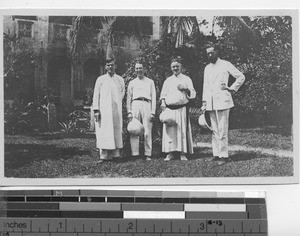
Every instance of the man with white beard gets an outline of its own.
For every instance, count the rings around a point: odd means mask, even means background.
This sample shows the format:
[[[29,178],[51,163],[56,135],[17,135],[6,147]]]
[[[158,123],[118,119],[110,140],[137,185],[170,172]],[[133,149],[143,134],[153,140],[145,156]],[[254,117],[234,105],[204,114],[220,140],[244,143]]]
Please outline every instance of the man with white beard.
[[[234,66],[228,61],[220,59],[218,55],[218,47],[213,45],[209,45],[206,50],[208,59],[210,63],[206,66],[204,71],[203,94],[201,111],[208,111],[210,116],[212,131],[213,129],[212,138],[212,145],[214,160],[218,161],[218,165],[224,165],[228,160],[228,139],[229,117],[230,110],[234,105],[232,97],[232,94],[238,90],[245,81],[245,76]],[[231,74],[236,80],[229,88],[228,86],[228,81]]]

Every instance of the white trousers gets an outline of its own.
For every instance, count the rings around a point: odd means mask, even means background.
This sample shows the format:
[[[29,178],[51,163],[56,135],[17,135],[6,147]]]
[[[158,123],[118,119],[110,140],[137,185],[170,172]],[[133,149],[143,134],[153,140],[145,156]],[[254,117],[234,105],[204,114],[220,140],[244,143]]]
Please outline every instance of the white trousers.
[[[135,100],[132,103],[132,112],[133,118],[137,119],[143,124],[144,128],[144,155],[147,156],[151,156],[152,154],[152,122],[150,121],[151,115],[151,104],[150,102]],[[132,156],[136,156],[139,155],[139,136],[134,135],[130,135],[130,140],[131,146]]]
[[[223,158],[227,158],[228,156],[228,137],[229,119],[229,115],[230,109],[227,109],[223,110],[218,110],[208,111],[210,116],[212,131],[213,129],[212,138],[212,144],[213,156]]]

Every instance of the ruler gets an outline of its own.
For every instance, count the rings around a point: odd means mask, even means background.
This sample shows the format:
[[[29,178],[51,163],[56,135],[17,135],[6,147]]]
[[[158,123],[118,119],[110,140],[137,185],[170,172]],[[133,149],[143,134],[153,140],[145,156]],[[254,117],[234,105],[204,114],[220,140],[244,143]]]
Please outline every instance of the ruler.
[[[267,214],[265,192],[223,192],[193,191],[146,191],[80,189],[82,190],[66,189],[51,190],[47,189],[35,189],[33,190],[0,190],[0,236],[7,236],[139,236],[267,236]]]

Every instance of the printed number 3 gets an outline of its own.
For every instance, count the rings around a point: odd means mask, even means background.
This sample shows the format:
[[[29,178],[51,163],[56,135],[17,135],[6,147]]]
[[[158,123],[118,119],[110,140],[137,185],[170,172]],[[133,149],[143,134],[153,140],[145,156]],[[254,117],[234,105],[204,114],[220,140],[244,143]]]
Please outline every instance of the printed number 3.
[[[128,229],[132,230],[133,228],[133,223],[131,221],[128,225]]]
[[[204,223],[201,223],[200,226],[200,230],[204,230],[205,228],[205,227]]]

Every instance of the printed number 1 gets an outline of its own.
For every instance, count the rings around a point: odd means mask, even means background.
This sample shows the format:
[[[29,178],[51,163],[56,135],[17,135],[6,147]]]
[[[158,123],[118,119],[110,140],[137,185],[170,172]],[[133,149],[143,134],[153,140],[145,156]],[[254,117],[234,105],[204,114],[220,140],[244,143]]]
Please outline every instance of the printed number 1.
[[[62,229],[62,222],[59,223],[60,229]]]
[[[131,230],[133,229],[133,223],[131,221],[128,225],[128,229]]]

